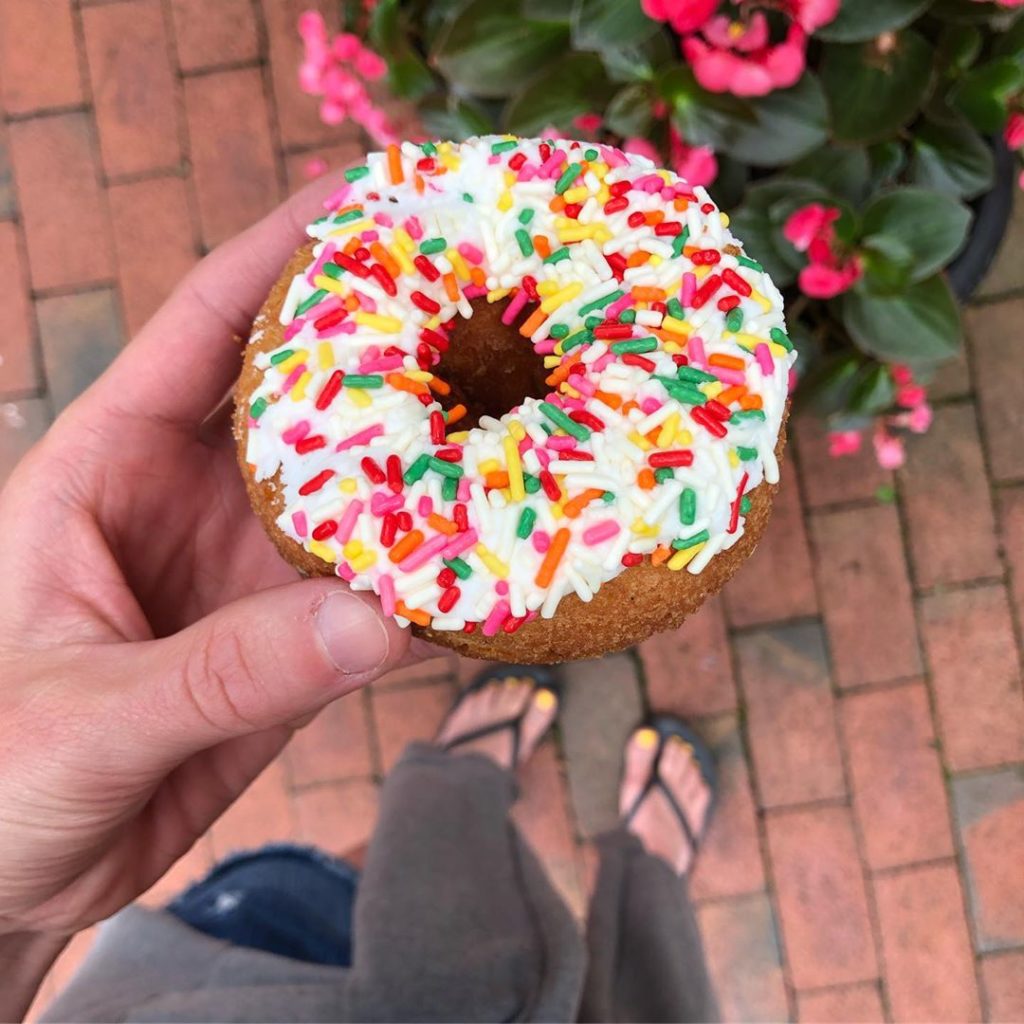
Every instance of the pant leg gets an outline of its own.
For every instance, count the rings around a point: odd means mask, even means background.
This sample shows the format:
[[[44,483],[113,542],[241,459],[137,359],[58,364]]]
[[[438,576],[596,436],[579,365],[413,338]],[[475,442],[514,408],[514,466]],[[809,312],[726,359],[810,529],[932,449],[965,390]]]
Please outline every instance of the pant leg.
[[[379,823],[370,844],[356,899],[353,962],[349,984],[350,1004],[346,1017],[357,1020],[574,1020],[584,972],[584,945],[570,914],[548,882],[539,864],[507,818],[516,792],[513,776],[480,755],[448,755],[426,744],[412,744],[383,786]]]
[[[597,839],[600,862],[598,878],[589,913],[587,940],[589,961],[581,1004],[580,1022],[691,1022],[719,1020],[719,1012],[706,967],[697,922],[684,884],[665,862],[647,853],[637,837],[622,827]]]

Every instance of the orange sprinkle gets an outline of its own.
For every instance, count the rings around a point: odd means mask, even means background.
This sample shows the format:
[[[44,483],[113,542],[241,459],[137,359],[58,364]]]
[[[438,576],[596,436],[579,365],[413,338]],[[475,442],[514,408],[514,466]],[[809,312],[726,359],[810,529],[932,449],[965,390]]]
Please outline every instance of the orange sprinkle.
[[[424,540],[424,533],[418,529],[414,529],[409,532],[390,549],[388,553],[389,560],[395,563],[399,562],[408,555],[412,553]]]
[[[687,209],[689,205],[689,201],[686,198],[677,196],[673,202],[674,208],[678,211],[683,211]]]
[[[470,276],[472,284],[478,287],[484,287],[486,283],[486,275],[480,267],[475,266],[470,269]]]
[[[447,296],[452,302],[457,302],[459,298],[459,291],[456,279],[454,273],[448,272],[442,278]]]
[[[622,397],[616,394],[604,392],[600,390],[595,390],[594,397],[610,408],[618,410],[622,403]]]
[[[395,610],[397,614],[424,628],[430,624],[431,618],[427,612],[419,609],[411,609],[401,600],[395,601]]]
[[[352,293],[343,300],[343,304],[347,310],[352,311],[356,310],[360,308],[360,299]]]
[[[763,402],[761,396],[757,395],[745,395],[740,401],[741,408],[745,410],[760,409],[763,407]]]
[[[566,380],[569,375],[569,369],[565,364],[557,366],[550,375],[545,378],[545,382],[548,386],[552,387],[556,386]]]
[[[431,513],[427,518],[426,522],[431,527],[437,531],[449,535],[453,535],[458,532],[458,526],[454,521],[447,518],[436,513]]]
[[[632,410],[640,408],[639,406],[634,400],[628,400],[622,406],[622,415],[627,416]]]
[[[747,394],[747,388],[743,385],[734,385],[720,393],[717,399],[720,403],[727,406],[733,402],[738,401]]]
[[[429,390],[426,385],[418,381],[411,380],[403,375],[396,373],[391,373],[386,376],[386,380],[388,384],[398,390],[414,394],[429,394]]]
[[[563,510],[565,515],[569,518],[577,518],[589,503],[601,497],[604,493],[603,489],[588,488],[566,503]]]
[[[343,248],[343,252],[347,255],[352,256],[363,244],[361,240],[358,236],[352,236]]]
[[[660,435],[662,429],[662,425],[657,425],[644,435],[653,444],[657,444],[657,439]]]
[[[349,203],[340,207],[334,211],[334,216],[341,216],[354,210],[362,210],[361,204],[355,203]]]
[[[425,188],[425,183],[423,178],[420,174],[416,173],[414,175],[414,184],[415,188],[418,193],[423,193]]]
[[[467,413],[466,407],[462,404],[457,404],[448,411],[448,415],[446,423],[450,426],[464,418]]]
[[[651,302],[664,301],[668,295],[663,288],[644,286],[634,286],[631,291],[631,297],[634,301],[643,302]]]
[[[564,210],[566,204],[564,198],[560,195],[556,195],[549,201],[549,209],[554,212],[560,212]]]
[[[652,490],[656,484],[656,479],[653,470],[648,467],[644,467],[637,475],[637,483],[640,488],[644,490]]]
[[[485,474],[484,480],[486,488],[499,489],[509,486],[509,474],[505,471],[497,470]]]
[[[663,327],[659,328],[644,328],[663,341],[669,341],[685,344],[688,340],[688,336],[682,333],[673,332]]]
[[[430,389],[441,395],[446,396],[451,393],[451,388],[449,384],[435,374],[427,383]]]
[[[725,354],[717,353],[710,356],[708,360],[710,365],[722,367],[737,370],[744,370],[746,365],[742,358]]]
[[[387,147],[387,156],[389,172],[392,184],[400,184],[405,180],[401,162],[401,156],[399,148],[396,144],[389,144]]]
[[[668,560],[672,553],[672,549],[664,545],[660,545],[650,554],[650,560],[652,565],[657,566],[662,564]]]
[[[570,531],[563,526],[555,534],[541,564],[534,582],[540,587],[545,588],[550,585],[555,571],[563,556],[570,538]]]
[[[520,334],[525,337],[528,337],[534,333],[547,318],[547,313],[546,315],[539,306],[530,315],[520,328]]]
[[[649,225],[655,225],[661,223],[664,219],[664,211],[660,210],[649,211],[645,216],[646,222]]]
[[[551,252],[549,241],[545,235],[535,235],[532,240],[535,250],[541,258],[547,258]]]
[[[627,267],[634,267],[641,266],[649,260],[651,254],[647,251],[639,249],[630,254],[627,260]]]
[[[370,246],[370,252],[374,257],[388,272],[392,278],[398,278],[402,273],[401,268],[380,242],[373,242]]]

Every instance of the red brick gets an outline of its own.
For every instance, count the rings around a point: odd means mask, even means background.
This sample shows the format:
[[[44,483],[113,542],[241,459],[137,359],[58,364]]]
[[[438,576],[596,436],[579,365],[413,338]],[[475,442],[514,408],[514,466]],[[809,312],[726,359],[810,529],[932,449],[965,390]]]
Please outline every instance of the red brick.
[[[927,691],[924,683],[915,683],[895,689],[845,697],[841,702],[841,722],[856,813],[869,866],[875,870],[953,855],[945,788],[930,716]]]
[[[826,989],[821,991],[798,993],[798,1021],[808,1024],[847,1024],[867,1024],[874,1021],[883,1024],[885,1016],[877,983],[863,983]]]
[[[444,679],[450,680],[455,670],[456,655],[448,654],[439,655],[419,660],[386,673],[374,683],[374,689],[391,689],[406,688]]]
[[[1024,889],[1021,885],[1021,866],[1024,862],[1024,766],[1017,765],[994,772],[953,778],[953,798],[956,821],[965,855],[965,875],[970,895],[970,906],[976,946],[983,953],[1024,945]]]
[[[317,10],[323,14],[330,30],[335,32],[338,28],[339,6],[331,0],[262,0],[269,50],[271,75],[282,144],[286,147],[305,146],[335,142],[338,128],[321,123],[318,112],[320,100],[302,92],[299,86],[298,73],[303,54],[302,43],[297,30],[298,17],[304,10]]]
[[[997,480],[1024,479],[1024,446],[1019,442],[1024,435],[1024,374],[1012,370],[1019,367],[1019,353],[1016,345],[1021,318],[1024,314],[1024,299],[1018,299],[976,307],[968,311],[966,321],[978,386],[978,410],[983,428],[992,477]]]
[[[869,917],[867,897],[850,812],[844,807],[825,807],[816,809],[770,813],[765,820],[785,949],[793,983],[798,990],[877,978],[879,971]]]
[[[880,929],[888,995],[893,1019],[898,1021],[963,1022],[980,1020],[980,1011],[972,952],[963,909],[963,900],[955,865],[951,863],[915,867],[875,878],[874,887]]]
[[[42,109],[73,105],[82,102],[83,96],[74,36],[71,0],[5,0],[0,6],[0,73],[4,106],[9,114],[24,114]]]
[[[310,151],[290,154],[285,157],[285,166],[289,192],[296,192],[320,174],[310,173],[310,166],[316,166],[321,160],[326,166],[324,173],[337,172],[348,167],[365,161],[366,149],[361,132],[351,122],[336,127],[336,132],[346,137],[340,143]]]
[[[914,613],[897,513],[891,505],[824,513],[814,516],[811,524],[816,553],[816,567],[837,684],[843,687],[883,682],[918,674],[921,669],[920,653],[914,621]]]
[[[972,392],[972,381],[965,348],[961,348],[954,358],[940,365],[926,385],[928,397],[932,400],[942,400],[967,396]],[[968,308],[967,315],[969,321],[972,312]]]
[[[771,520],[765,534],[754,553],[723,592],[727,616],[733,628],[758,625],[816,614],[818,610],[809,550],[794,466],[787,463],[783,465],[781,486],[776,496]]]
[[[50,424],[51,417],[48,402],[44,399],[33,398],[7,403],[0,403],[0,488],[4,484],[18,462],[37,440],[41,438]]]
[[[190,135],[192,164],[203,242],[211,247],[239,232],[276,205],[279,195],[275,158],[270,135],[269,118],[260,72],[256,68],[215,73],[185,80],[185,96]]]
[[[697,900],[726,897],[756,892],[764,889],[765,879],[758,834],[756,812],[737,719],[731,714],[701,723],[701,731],[712,746],[715,756],[719,779],[716,809],[709,830],[702,843],[689,884],[690,896]]]
[[[644,669],[648,701],[652,708],[688,719],[735,709],[737,701],[735,678],[731,663],[726,627],[720,597],[710,599],[677,630],[656,634],[641,644],[639,649]]]
[[[0,220],[12,219],[16,215],[17,207],[17,202],[14,184],[14,178],[8,144],[6,125],[0,120]]]
[[[33,334],[27,288],[27,278],[19,249],[18,230],[13,223],[0,223],[0,279],[6,284],[4,300],[0,305],[0,394],[31,391],[37,389],[39,377],[33,345]]]
[[[292,786],[301,786],[344,779],[354,776],[367,776],[373,773],[368,732],[369,728],[368,711],[365,695],[358,691],[327,705],[313,721],[298,732],[289,743],[285,756]]]
[[[758,631],[738,637],[735,642],[740,678],[747,708],[747,725],[757,792],[761,807],[774,807],[843,796],[845,789],[822,631],[818,624],[802,624]]]
[[[32,284],[37,289],[69,287],[109,280],[113,275],[113,260],[108,221],[93,158],[92,131],[88,114],[73,113],[10,124],[9,129],[11,148],[23,218]]]
[[[108,192],[126,328],[129,334],[135,334],[159,307],[196,261],[197,254],[184,182],[176,177],[148,179],[132,183],[112,186]]]
[[[947,406],[936,410],[934,422],[928,433],[908,443],[906,464],[900,474],[902,499],[907,520],[911,561],[917,586],[924,588],[1000,575],[1001,571],[997,550],[993,512],[974,410],[972,406]]]
[[[1010,592],[1016,609],[1018,628],[1024,634],[1024,487],[1001,490],[998,494],[998,507],[1002,541],[1002,548],[1010,570]]]
[[[936,594],[922,599],[920,606],[922,634],[930,666],[943,761],[953,772],[988,767],[1024,758],[1024,707],[1022,703],[1018,661],[1005,588],[998,583],[965,590]]]
[[[435,736],[454,699],[454,691],[450,684],[441,683],[412,689],[373,691],[372,706],[383,773],[388,772],[398,760],[407,743],[416,740],[430,740]]]
[[[824,422],[819,418],[803,414],[790,421],[794,429],[801,483],[805,502],[809,508],[820,508],[836,504],[872,500],[881,487],[892,486],[892,473],[882,469],[877,463],[870,440],[865,439],[859,452],[852,455],[834,458],[829,456],[827,432]]]
[[[513,809],[513,819],[533,849],[541,859],[554,886],[579,919],[584,915],[584,893],[581,874],[581,863],[574,837],[574,830],[566,785],[554,743],[549,740],[541,744],[530,759],[519,771],[520,797]]]
[[[192,848],[176,861],[160,879],[144,894],[139,898],[139,902],[148,907],[163,907],[190,886],[207,875],[214,863],[211,839],[208,833],[199,838]]]
[[[230,63],[239,63],[254,60],[259,56],[259,43],[252,0],[220,0],[214,5],[205,0],[171,0],[179,66],[185,72]]]
[[[295,822],[282,759],[278,758],[265,768],[243,795],[236,801],[212,827],[211,832],[214,854],[220,859],[234,852],[257,848],[268,843],[289,840],[295,837]]]
[[[727,1022],[748,1021],[776,1021],[790,1019],[774,917],[766,894],[757,894],[698,906],[698,919],[703,938],[708,968],[718,999],[723,1021]]]
[[[180,165],[181,157],[178,118],[177,89],[171,66],[162,10],[158,0],[133,0],[126,2],[83,9],[82,17],[103,165],[108,176],[130,175]]]
[[[298,827],[298,839],[336,856],[342,856],[368,842],[376,826],[378,803],[378,788],[370,780],[351,780],[346,782],[334,782],[308,788],[294,794],[292,799]]]
[[[36,306],[46,379],[55,409],[61,410],[91,384],[118,354],[123,343],[115,295],[109,288],[37,300]]]
[[[987,1019],[993,1021],[1024,1021],[1024,951],[982,957],[980,964],[982,983],[988,1008]]]

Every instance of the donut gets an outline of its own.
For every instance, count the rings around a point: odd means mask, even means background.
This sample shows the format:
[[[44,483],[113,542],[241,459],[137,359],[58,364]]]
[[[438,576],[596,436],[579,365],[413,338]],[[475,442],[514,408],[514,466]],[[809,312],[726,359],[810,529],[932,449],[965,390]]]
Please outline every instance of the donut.
[[[283,556],[305,574],[337,574],[355,590],[373,590],[386,613],[428,639],[468,656],[523,662],[551,662],[602,655],[678,625],[731,576],[753,549],[767,521],[778,478],[794,349],[786,332],[781,295],[757,261],[746,254],[708,193],[641,157],[601,144],[488,135],[463,142],[403,142],[348,170],[254,321],[236,394],[235,436],[251,502]]]

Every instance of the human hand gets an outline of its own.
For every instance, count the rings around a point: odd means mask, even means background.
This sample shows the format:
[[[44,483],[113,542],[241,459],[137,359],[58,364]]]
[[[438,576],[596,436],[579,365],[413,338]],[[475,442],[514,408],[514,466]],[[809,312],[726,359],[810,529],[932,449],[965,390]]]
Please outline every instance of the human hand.
[[[296,581],[251,511],[237,464],[226,396],[241,366],[238,342],[331,187],[321,181],[201,262],[104,375],[60,416],[47,435],[20,464],[0,496],[0,837],[0,936],[67,935],[105,918],[146,890],[230,804],[287,742],[294,723],[395,665],[407,648],[407,633],[383,616],[373,597],[352,594],[336,577]]]

